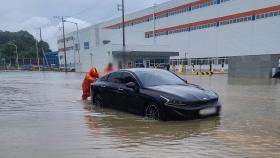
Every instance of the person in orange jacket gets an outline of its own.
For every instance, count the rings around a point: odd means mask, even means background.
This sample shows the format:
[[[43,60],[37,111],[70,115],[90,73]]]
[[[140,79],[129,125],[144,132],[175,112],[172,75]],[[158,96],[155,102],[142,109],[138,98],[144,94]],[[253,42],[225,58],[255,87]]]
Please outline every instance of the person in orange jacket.
[[[113,64],[111,63],[109,63],[108,66],[103,69],[103,75],[105,75],[113,71]]]
[[[91,83],[93,83],[99,78],[99,74],[96,68],[94,67],[93,66],[87,74],[86,72],[86,74],[83,81],[82,85],[83,95],[82,93],[82,98],[83,100],[87,100],[88,97],[90,97],[90,89]]]

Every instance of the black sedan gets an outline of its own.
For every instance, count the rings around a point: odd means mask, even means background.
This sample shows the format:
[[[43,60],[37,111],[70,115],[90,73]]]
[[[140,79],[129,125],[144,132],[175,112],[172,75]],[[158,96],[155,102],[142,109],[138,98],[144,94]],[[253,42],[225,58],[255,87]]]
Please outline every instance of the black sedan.
[[[193,119],[219,115],[221,107],[218,96],[215,92],[203,88],[197,85],[191,84],[172,73],[168,71],[159,69],[154,69],[138,68],[136,69],[122,70],[115,72],[113,72],[101,78],[91,86],[92,98],[93,104],[100,106],[109,107],[142,115],[150,119],[158,120]]]

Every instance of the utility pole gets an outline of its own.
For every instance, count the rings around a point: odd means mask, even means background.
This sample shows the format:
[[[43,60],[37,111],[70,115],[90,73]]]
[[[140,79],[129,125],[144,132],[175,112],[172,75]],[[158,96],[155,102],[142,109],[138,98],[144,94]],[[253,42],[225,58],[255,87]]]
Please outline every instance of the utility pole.
[[[154,4],[153,9],[153,38],[154,46],[156,43],[156,38],[155,34],[156,26],[156,4]]]
[[[125,17],[123,16],[125,16],[124,12],[125,14],[124,10],[125,12],[124,8],[125,10],[124,5],[124,0],[122,0],[122,23],[123,37],[123,56],[124,68],[126,68],[126,58],[125,54],[126,56],[125,52],[126,54],[126,50],[125,35]]]
[[[118,10],[121,11],[122,11],[122,30],[123,42],[123,46],[122,50],[123,48],[122,52],[123,50],[122,56],[123,54],[123,64],[125,69],[126,67],[126,58],[125,60],[126,56],[125,57],[126,50],[125,35],[125,15],[124,0],[122,0],[122,5],[120,5],[122,6],[118,5]]]
[[[91,67],[93,67],[93,53],[90,53],[91,59]]]
[[[18,53],[18,49],[17,45],[15,45],[16,51],[16,60],[17,70],[19,70],[19,62],[18,59],[19,61]]]
[[[38,41],[35,37],[36,43],[36,47],[37,59],[37,63],[38,69],[40,72],[40,65],[39,50],[38,45]],[[43,41],[42,40],[42,28],[40,27],[38,28],[34,28],[38,30],[39,30],[39,35],[40,41],[39,42]]]
[[[188,61],[187,57],[188,53],[186,51],[185,54],[185,58],[183,63],[186,67],[188,65]]]
[[[35,39],[36,43],[36,47],[37,57],[37,63],[38,69],[40,72],[40,63],[39,54],[38,45],[38,41],[39,40]]]
[[[61,19],[62,23],[63,38],[63,43],[64,47],[63,48],[64,54],[64,58],[65,72],[69,71],[67,69],[67,62],[66,47],[65,33],[65,29],[64,25],[65,19],[64,21],[65,17],[66,16],[56,16],[53,18],[57,18]]]
[[[36,43],[37,55],[37,59],[39,70],[40,72],[40,65],[39,61],[40,63],[39,53],[38,42],[36,39]],[[45,65],[45,62],[44,62],[46,59],[46,62],[49,68],[50,68],[49,64],[48,63],[47,58],[46,58],[43,46],[41,46],[41,48],[43,56],[43,60],[41,61],[43,61],[43,65]],[[39,42],[43,41],[42,36],[42,28],[40,27],[36,29],[40,30],[39,31],[40,41]]]
[[[76,23],[77,35],[78,40],[78,44],[77,47],[78,45],[77,51],[78,49],[79,63],[79,68],[81,66],[80,63],[81,65],[80,58],[80,43],[79,30],[78,23]]]
[[[43,57],[44,60],[43,61],[45,60],[48,67],[49,69],[50,67],[50,66],[48,62],[48,60],[45,54],[43,46],[42,48],[41,46]]]
[[[6,71],[7,70],[6,67],[6,60],[3,56],[2,60],[4,65],[4,70]]]
[[[11,42],[7,44],[10,45],[11,45],[15,47],[16,53],[16,64],[17,70],[19,70],[19,66],[18,57],[18,49],[17,45]]]
[[[65,68],[65,72],[67,72],[67,60],[66,56],[67,58],[66,51],[66,47],[65,34],[64,22],[64,18],[62,15],[62,23],[63,29],[62,27],[63,31],[63,37],[64,51],[64,56]]]
[[[78,59],[79,69],[81,65],[80,60],[80,45],[79,30],[78,23],[66,20],[64,20],[64,22],[68,22],[74,24],[75,24],[76,28],[76,32],[77,40],[76,45],[77,43],[77,49],[76,47],[78,54]],[[76,58],[75,60],[75,70],[76,68]]]
[[[4,64],[4,68],[6,72],[7,69],[6,64],[6,60],[7,59],[3,58]]]
[[[40,41],[42,41],[42,30],[40,26],[39,30],[40,36]]]

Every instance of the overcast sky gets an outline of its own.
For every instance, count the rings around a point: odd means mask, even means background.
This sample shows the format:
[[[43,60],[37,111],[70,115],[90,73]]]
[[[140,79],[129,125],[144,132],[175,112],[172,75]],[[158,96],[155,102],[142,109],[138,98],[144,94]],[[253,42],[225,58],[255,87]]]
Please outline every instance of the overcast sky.
[[[34,29],[42,26],[43,40],[47,41],[50,45],[52,50],[57,50],[56,40],[57,36],[62,33],[59,30],[59,21],[52,17],[59,15],[72,16],[71,20],[79,23],[79,27],[83,28],[84,27],[117,17],[118,17],[122,14],[117,11],[117,4],[122,2],[120,0],[1,0],[0,11],[0,30],[7,31],[13,31],[26,30],[33,34],[37,38],[39,38],[38,30]],[[146,8],[151,6],[155,3],[161,3],[169,0],[125,0],[126,6],[125,8],[127,13],[129,13]],[[67,24],[67,31],[74,31],[75,29],[73,24]]]

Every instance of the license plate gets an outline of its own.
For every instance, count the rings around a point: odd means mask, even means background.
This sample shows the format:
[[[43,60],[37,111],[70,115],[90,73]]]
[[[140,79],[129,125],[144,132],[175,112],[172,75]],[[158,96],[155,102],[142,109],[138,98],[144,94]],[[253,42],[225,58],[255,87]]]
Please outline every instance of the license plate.
[[[208,108],[200,110],[199,113],[201,116],[206,116],[215,114],[217,112],[217,108],[215,107],[210,107],[212,108]]]

